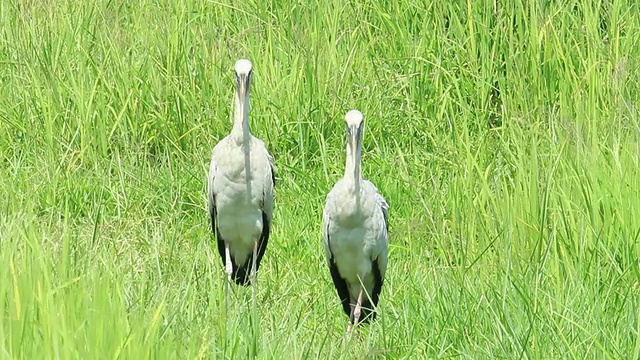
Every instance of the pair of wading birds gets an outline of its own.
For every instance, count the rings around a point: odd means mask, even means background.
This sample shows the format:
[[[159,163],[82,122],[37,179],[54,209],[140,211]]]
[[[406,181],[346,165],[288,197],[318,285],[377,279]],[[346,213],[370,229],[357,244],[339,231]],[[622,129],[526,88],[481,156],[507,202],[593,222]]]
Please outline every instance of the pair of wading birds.
[[[251,135],[248,121],[250,84],[252,79],[252,62],[242,59],[235,63],[235,78],[236,86],[234,123],[232,131],[213,148],[208,181],[208,200],[212,229],[217,239],[218,250],[225,266],[229,281],[233,280],[238,284],[247,285],[254,279],[268,243],[274,205],[273,193],[275,182],[273,159],[267,150],[263,141]],[[359,110],[351,110],[345,114],[347,139],[345,176],[334,185],[327,197],[323,215],[323,235],[327,264],[344,311],[349,317],[350,326],[376,318],[374,310],[377,305],[386,270],[388,258],[388,203],[371,182],[362,178],[360,167],[362,146],[363,116]]]

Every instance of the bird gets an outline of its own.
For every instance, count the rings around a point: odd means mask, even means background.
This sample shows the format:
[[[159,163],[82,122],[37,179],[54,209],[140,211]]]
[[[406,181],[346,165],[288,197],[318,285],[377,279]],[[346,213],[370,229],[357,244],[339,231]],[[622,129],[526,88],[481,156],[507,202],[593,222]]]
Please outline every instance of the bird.
[[[347,140],[346,153],[346,164],[344,177],[335,184],[328,194],[323,212],[323,240],[327,264],[335,287],[344,311],[349,317],[348,332],[361,322],[368,322],[375,319],[375,312],[385,277],[388,260],[389,205],[372,182],[363,178],[361,172],[362,137],[364,124],[363,114],[357,110],[349,110],[345,116]]]
[[[250,94],[253,72],[252,62],[246,59],[240,59],[235,64],[235,86],[233,126],[232,131],[212,149],[208,180],[208,205],[212,232],[216,238],[218,251],[222,259],[229,281],[233,280],[238,285],[249,285],[256,276],[267,246],[270,235],[274,206],[275,175],[273,157],[268,151],[264,142],[251,134],[249,123]]]

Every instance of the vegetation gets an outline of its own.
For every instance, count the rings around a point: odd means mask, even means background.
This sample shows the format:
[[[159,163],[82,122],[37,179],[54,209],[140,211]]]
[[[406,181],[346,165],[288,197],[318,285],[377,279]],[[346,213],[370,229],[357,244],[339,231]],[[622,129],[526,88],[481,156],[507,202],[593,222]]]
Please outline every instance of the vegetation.
[[[493,1],[285,1],[137,0],[53,1],[23,0],[0,3],[0,291],[0,359],[130,359],[259,358],[263,359],[466,358],[561,358],[640,359],[640,77],[640,10],[633,0],[498,1],[496,13]],[[211,148],[230,131],[233,62],[245,56],[254,62],[251,127],[275,156],[278,185],[272,238],[261,268],[253,306],[250,288],[234,287],[225,305],[225,274],[213,244],[206,207],[205,182]],[[324,197],[344,170],[344,114],[355,107],[365,114],[363,173],[381,189],[391,205],[390,262],[376,322],[360,330],[358,338],[344,340],[347,318],[342,312],[324,260],[320,227]]]

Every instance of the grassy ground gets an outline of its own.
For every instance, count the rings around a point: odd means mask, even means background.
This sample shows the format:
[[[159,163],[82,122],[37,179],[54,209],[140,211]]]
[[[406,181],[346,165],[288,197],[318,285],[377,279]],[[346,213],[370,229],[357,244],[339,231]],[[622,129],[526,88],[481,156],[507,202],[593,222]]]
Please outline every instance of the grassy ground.
[[[497,15],[492,1],[429,2],[425,1],[225,1],[22,0],[0,2],[0,340],[0,358],[42,359],[247,358],[275,359],[400,358],[561,358],[638,359],[640,355],[640,131],[639,114],[640,10],[633,0],[535,2],[498,1]],[[224,270],[212,245],[205,199],[205,179],[211,147],[231,129],[232,64],[241,56],[253,60],[255,71],[251,118],[253,133],[265,140],[276,160],[278,182],[272,239],[261,268],[254,309],[249,289],[234,288],[230,304],[224,306]],[[391,205],[390,264],[380,306],[381,317],[354,340],[342,341],[346,323],[324,262],[320,226],[325,195],[344,172],[344,113],[354,107],[366,114],[363,173],[378,186]]]

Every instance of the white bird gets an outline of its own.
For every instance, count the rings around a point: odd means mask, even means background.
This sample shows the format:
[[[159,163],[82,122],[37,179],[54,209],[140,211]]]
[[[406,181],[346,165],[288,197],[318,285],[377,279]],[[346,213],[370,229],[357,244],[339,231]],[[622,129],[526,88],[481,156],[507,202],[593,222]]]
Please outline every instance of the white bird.
[[[252,78],[252,64],[249,60],[241,59],[235,63],[235,81],[236,85],[234,122],[232,131],[213,148],[208,180],[208,201],[212,229],[217,239],[218,249],[230,281],[232,279],[238,284],[247,285],[251,282],[250,275],[254,278],[266,249],[269,237],[274,205],[274,194],[275,176],[273,168],[273,159],[266,148],[264,142],[251,134],[248,116],[250,104],[250,86]]]
[[[346,167],[344,177],[336,183],[327,196],[323,216],[323,237],[327,261],[333,281],[345,313],[349,316],[349,326],[375,319],[375,310],[384,280],[388,259],[388,203],[371,182],[362,178],[360,167],[362,150],[363,116],[359,110],[350,110],[345,116],[347,137],[346,158]]]

